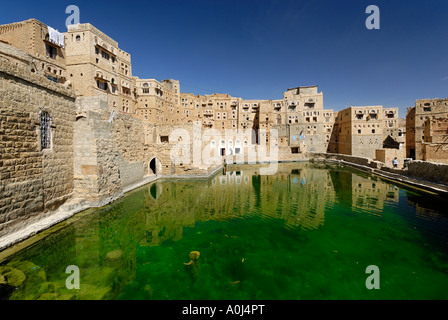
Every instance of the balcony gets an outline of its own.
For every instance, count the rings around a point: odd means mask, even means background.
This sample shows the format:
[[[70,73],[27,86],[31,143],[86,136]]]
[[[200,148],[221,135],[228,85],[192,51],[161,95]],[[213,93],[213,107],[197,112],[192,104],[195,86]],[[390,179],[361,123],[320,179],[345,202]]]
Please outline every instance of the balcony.
[[[109,81],[107,77],[108,76],[105,76],[102,72],[98,71],[97,71],[95,75],[95,79],[98,80],[107,81],[107,82]]]

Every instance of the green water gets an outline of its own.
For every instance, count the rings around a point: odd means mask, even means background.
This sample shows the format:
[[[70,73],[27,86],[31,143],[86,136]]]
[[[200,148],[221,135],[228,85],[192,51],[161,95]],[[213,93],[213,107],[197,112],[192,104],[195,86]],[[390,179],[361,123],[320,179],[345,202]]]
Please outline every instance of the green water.
[[[9,285],[0,277],[0,299],[129,299],[179,300],[184,299],[436,299],[448,299],[448,232],[447,200],[414,190],[405,189],[343,167],[298,163],[280,165],[277,175],[259,176],[257,166],[230,167],[225,175],[220,174],[208,180],[172,180],[159,181],[135,191],[111,205],[73,219],[22,250],[6,258],[0,265],[0,274],[8,273]],[[79,290],[66,288],[66,267],[76,265],[80,269]],[[380,289],[367,290],[366,283],[368,265],[378,266]],[[196,264],[187,265],[190,251],[200,251],[200,256]]]

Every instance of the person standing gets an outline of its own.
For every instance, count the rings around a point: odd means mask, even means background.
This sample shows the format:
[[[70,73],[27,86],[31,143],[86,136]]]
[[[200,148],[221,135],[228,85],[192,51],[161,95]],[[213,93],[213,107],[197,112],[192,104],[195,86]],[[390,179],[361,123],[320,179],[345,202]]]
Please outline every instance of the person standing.
[[[396,168],[398,167],[398,161],[396,157],[392,160],[393,167]]]

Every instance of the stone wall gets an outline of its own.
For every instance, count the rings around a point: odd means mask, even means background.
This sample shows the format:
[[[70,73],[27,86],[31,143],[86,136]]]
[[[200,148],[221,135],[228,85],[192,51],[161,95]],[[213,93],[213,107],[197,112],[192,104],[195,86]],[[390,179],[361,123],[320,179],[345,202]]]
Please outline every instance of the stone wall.
[[[109,121],[107,100],[91,97],[81,97],[76,100],[77,114],[74,129],[75,141],[74,139],[75,177],[75,186],[76,196],[101,205],[104,201],[120,197],[123,193],[121,182],[119,168],[119,152],[117,146],[116,140],[112,132],[113,127]]]
[[[321,153],[312,153],[310,152],[305,154],[306,158],[312,160],[316,159],[341,160],[351,164],[360,165],[365,168],[369,168],[369,171],[379,173],[386,172],[400,175],[400,177],[415,179],[422,182],[425,186],[439,184],[448,185],[448,164],[438,163],[434,163],[423,161],[410,161],[406,169],[400,169],[400,165],[398,169],[392,168],[379,161],[375,161],[369,158],[356,157],[337,154]],[[446,186],[442,189],[448,190]]]
[[[387,166],[392,167],[392,161],[396,156],[398,163],[398,168],[403,168],[404,166],[405,151],[407,151],[403,148],[401,149],[385,148],[383,149],[379,149],[375,150],[376,154],[375,159],[383,163]]]
[[[29,70],[4,60],[0,60],[0,211],[0,236],[7,230],[18,228],[31,219],[53,210],[58,207],[70,197],[73,191],[73,124],[75,117],[75,97],[72,91],[41,76],[34,74]],[[50,143],[48,149],[42,149],[41,141],[40,122],[42,112],[47,112],[50,116]]]
[[[420,161],[411,161],[408,166],[408,175],[412,177],[418,178],[423,180],[430,181],[438,183],[448,184],[448,164],[437,163],[433,163],[424,161]]]
[[[316,159],[320,158],[334,160],[341,160],[360,165],[366,166],[370,166],[373,161],[369,158],[353,156],[340,154],[322,153],[318,153],[308,152],[304,154],[307,159]],[[374,166],[377,167],[376,163]]]
[[[77,112],[74,130],[75,134],[74,144],[75,190],[76,196],[92,202],[92,206],[100,206],[123,195],[124,190],[133,185],[138,185],[150,177],[183,176],[205,175],[213,170],[217,166],[203,165],[192,163],[194,150],[192,146],[193,124],[177,125],[153,125],[127,114],[117,113],[109,109],[107,98],[99,96],[100,97],[78,97],[76,102]],[[173,162],[172,156],[173,150],[182,150],[186,147],[188,161],[177,160]],[[167,141],[162,141],[162,137],[168,137]]]
[[[130,163],[130,162],[123,160],[119,162],[119,169],[121,182],[123,187],[126,187],[137,183],[142,181],[144,177],[144,169],[143,162],[141,162],[143,161]]]

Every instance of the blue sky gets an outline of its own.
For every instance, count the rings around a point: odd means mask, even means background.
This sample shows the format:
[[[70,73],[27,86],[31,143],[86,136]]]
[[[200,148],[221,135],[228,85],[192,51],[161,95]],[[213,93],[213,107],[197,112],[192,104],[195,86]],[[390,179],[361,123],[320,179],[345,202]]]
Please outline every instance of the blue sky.
[[[191,92],[197,94],[226,93],[246,99],[280,99],[285,89],[316,84],[324,94],[324,107],[339,110],[354,105],[382,105],[386,107],[400,107],[400,117],[405,117],[406,108],[414,105],[417,98],[448,98],[448,0],[413,1],[409,0],[347,0],[341,1],[317,0],[225,0],[91,1],[47,1],[1,0],[0,24],[35,18],[65,33],[66,7],[72,3],[80,8],[81,23],[89,22],[118,42],[120,47],[132,55],[133,74],[141,78],[180,79],[182,92]],[[366,9],[372,3],[380,8],[380,30],[369,30],[365,27]]]

